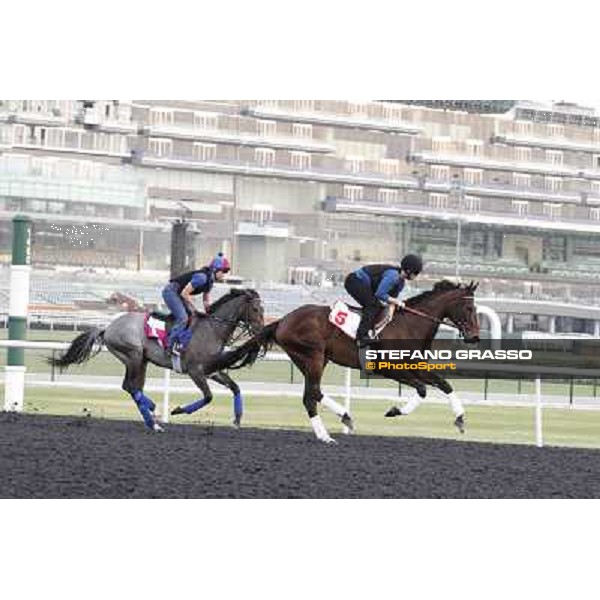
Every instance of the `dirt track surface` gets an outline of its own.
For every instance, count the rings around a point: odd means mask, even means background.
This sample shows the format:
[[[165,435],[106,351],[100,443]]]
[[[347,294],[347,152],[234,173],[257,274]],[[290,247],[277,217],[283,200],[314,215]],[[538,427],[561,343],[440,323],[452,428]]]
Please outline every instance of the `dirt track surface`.
[[[434,498],[600,498],[600,451],[472,443],[424,439],[357,436],[337,436],[338,446],[326,446],[317,442],[310,433],[299,431],[217,428],[188,425],[171,425],[165,434],[150,433],[139,423],[66,417],[57,417],[0,413],[0,498]]]

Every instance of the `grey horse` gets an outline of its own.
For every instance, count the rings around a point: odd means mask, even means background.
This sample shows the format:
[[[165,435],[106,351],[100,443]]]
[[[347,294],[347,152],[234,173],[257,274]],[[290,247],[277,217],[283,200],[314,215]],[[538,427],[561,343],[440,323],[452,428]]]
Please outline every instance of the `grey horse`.
[[[234,425],[240,427],[243,409],[242,398],[238,385],[224,372],[215,372],[210,366],[220,354],[225,345],[229,343],[238,326],[248,333],[255,334],[262,329],[264,322],[263,308],[258,292],[248,289],[233,289],[210,306],[207,315],[195,314],[191,324],[192,335],[187,347],[181,358],[181,370],[190,376],[203,395],[199,400],[173,410],[171,414],[191,414],[211,402],[212,394],[207,379],[211,379],[229,388],[234,396]],[[81,364],[86,362],[100,351],[103,345],[126,366],[126,371],[122,387],[134,400],[147,427],[155,431],[163,431],[154,416],[155,403],[143,393],[148,362],[169,369],[173,368],[171,357],[159,344],[157,340],[147,338],[144,331],[145,313],[131,312],[115,318],[105,330],[94,328],[79,335],[61,356],[47,359],[50,363],[62,370],[73,364]]]

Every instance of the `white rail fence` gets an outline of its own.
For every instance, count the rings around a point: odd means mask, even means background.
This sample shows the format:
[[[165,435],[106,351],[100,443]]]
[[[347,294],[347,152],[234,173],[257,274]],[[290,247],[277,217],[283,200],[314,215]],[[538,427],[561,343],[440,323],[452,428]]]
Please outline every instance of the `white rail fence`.
[[[367,395],[365,388],[353,389],[350,368],[345,369],[344,385],[333,390],[328,390],[329,395],[343,397],[345,410],[350,411],[352,398],[363,397],[371,399],[398,401],[398,392],[387,391],[383,388],[379,390],[371,389]],[[166,423],[169,419],[170,396],[174,393],[187,393],[196,388],[189,384],[185,386],[172,383],[170,370],[165,368],[161,386],[149,382],[145,389],[149,391],[162,393],[161,420]],[[25,386],[38,387],[89,390],[121,390],[121,386],[117,383],[40,380],[26,378]],[[0,340],[0,348],[19,348],[40,350],[63,351],[69,347],[69,342],[45,342]],[[535,434],[536,444],[541,447],[543,443],[542,420],[542,409],[544,404],[559,407],[549,402],[542,402],[541,378],[535,380],[534,404],[535,408]],[[268,382],[241,382],[253,386],[261,386],[256,392],[262,396],[284,396],[301,397],[303,393],[300,385],[295,389],[269,389]],[[263,359],[267,361],[291,363],[287,354],[269,352]],[[517,406],[521,405],[531,406],[531,402],[522,403],[485,400],[476,404],[484,405]],[[228,390],[214,389],[215,395],[230,394]],[[598,405],[585,405],[580,408],[599,409]],[[589,372],[581,371],[581,377],[592,376]],[[520,368],[514,367],[515,375],[519,374]],[[551,372],[559,376],[556,367]],[[5,410],[15,409],[5,405]],[[5,398],[9,395],[5,388]],[[5,387],[9,379],[5,378]],[[101,350],[107,351],[106,347]]]

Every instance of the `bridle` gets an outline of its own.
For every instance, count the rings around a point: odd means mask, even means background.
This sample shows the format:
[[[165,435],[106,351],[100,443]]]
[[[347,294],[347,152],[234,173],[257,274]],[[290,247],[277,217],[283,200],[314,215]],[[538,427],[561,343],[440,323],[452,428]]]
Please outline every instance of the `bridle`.
[[[411,313],[426,319],[438,325],[444,325],[456,329],[464,338],[464,330],[466,327],[467,323],[465,319],[460,319],[456,324],[446,318],[440,319],[417,309],[411,308],[413,307],[404,306],[403,311]],[[463,296],[459,299],[474,299],[474,296]]]
[[[250,310],[256,300],[260,302],[260,298],[244,294],[245,300],[250,299],[250,302],[245,301],[245,308],[244,313],[236,318],[225,318],[210,314],[206,314],[208,318],[223,323],[232,323],[236,325],[231,334],[226,342],[228,344],[232,344],[236,342],[244,336],[250,336],[255,333],[252,329],[250,322]]]

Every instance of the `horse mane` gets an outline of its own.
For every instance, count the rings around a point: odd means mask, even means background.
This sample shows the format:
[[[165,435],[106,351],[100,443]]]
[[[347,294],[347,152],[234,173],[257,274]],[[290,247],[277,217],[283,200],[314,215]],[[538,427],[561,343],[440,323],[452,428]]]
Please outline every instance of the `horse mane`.
[[[231,288],[229,292],[220,298],[210,305],[208,313],[211,314],[215,312],[218,308],[227,303],[234,298],[243,295],[258,297],[258,293],[254,290],[248,288],[248,289]]]
[[[474,291],[477,286],[473,286],[473,281],[468,286],[445,279],[439,281],[434,284],[433,289],[425,291],[406,300],[406,306],[413,306],[426,300],[437,294],[449,291],[461,289],[472,291]]]

